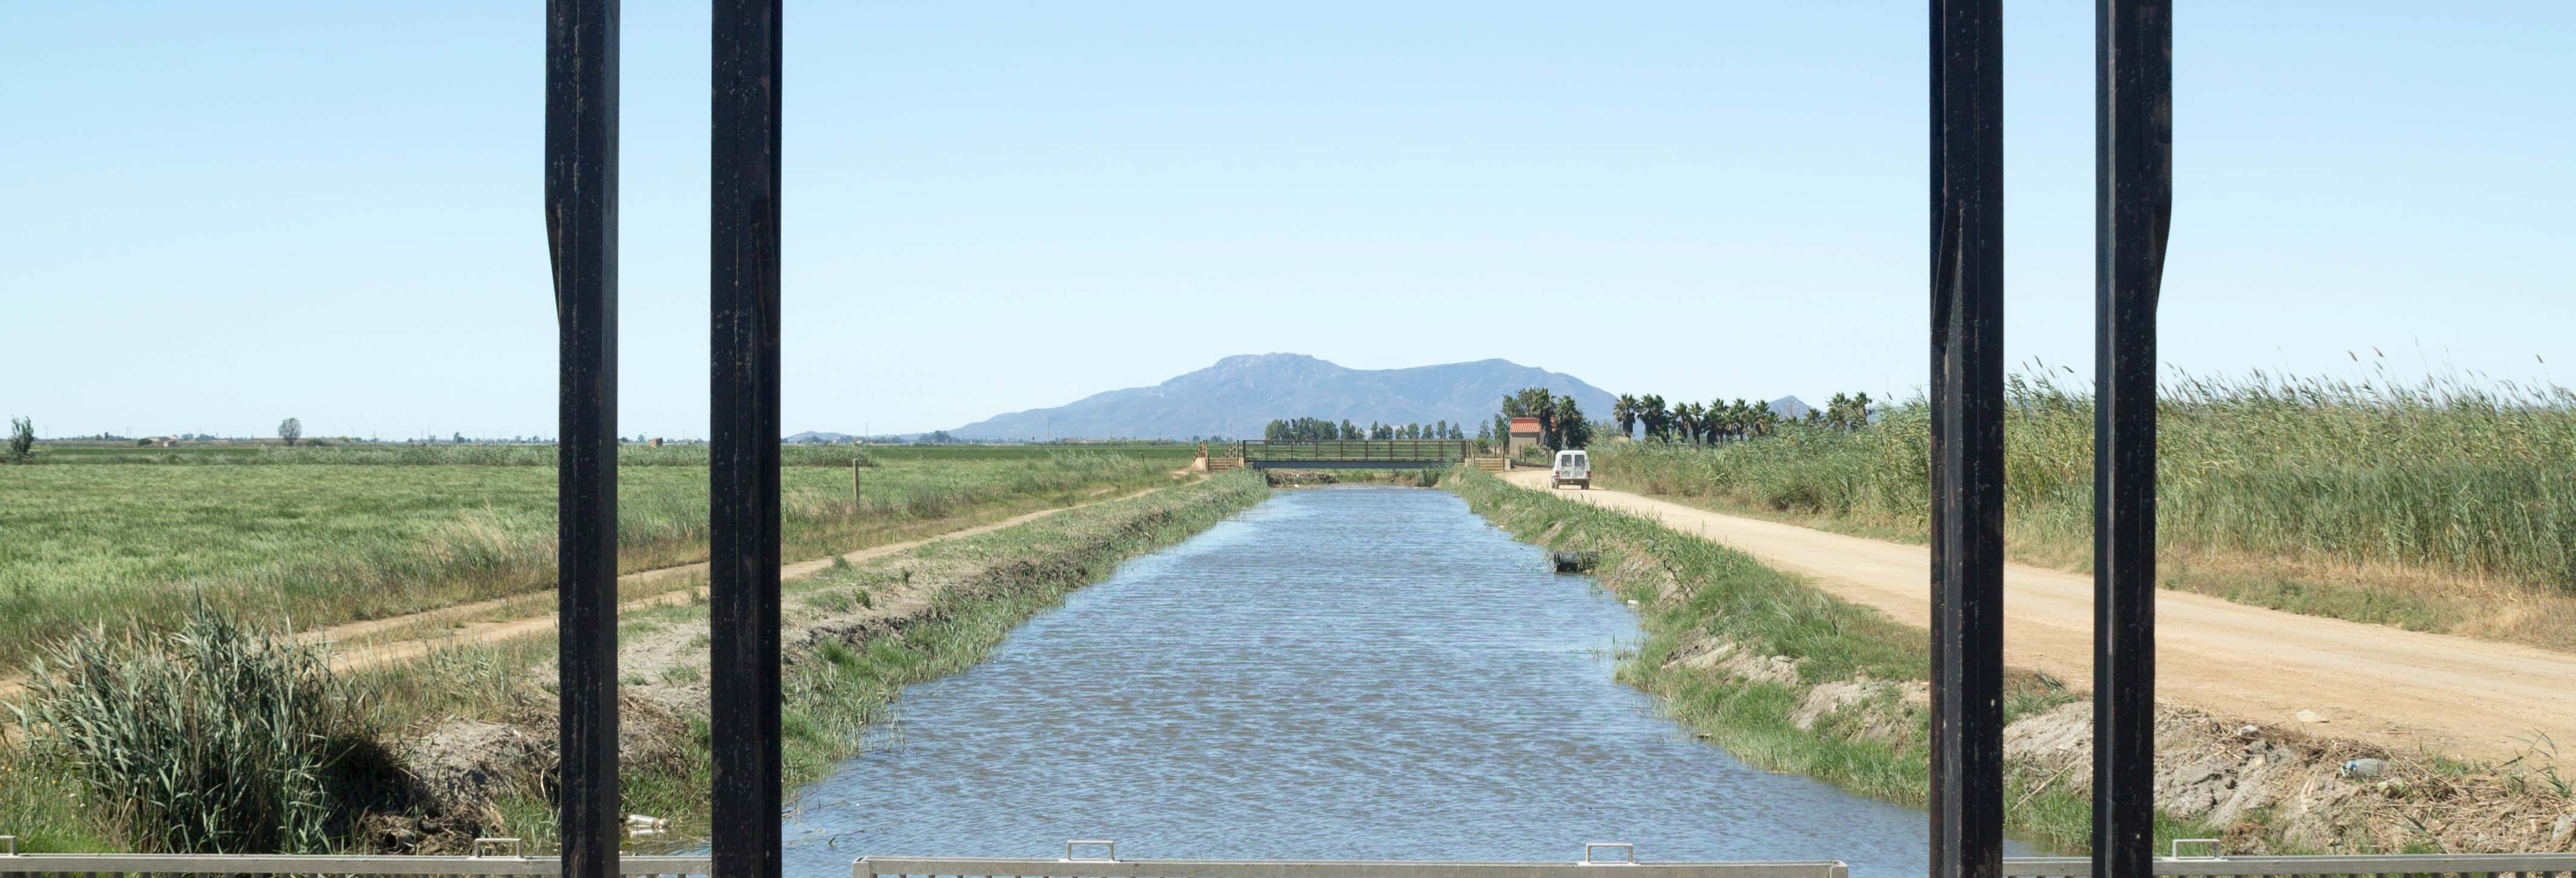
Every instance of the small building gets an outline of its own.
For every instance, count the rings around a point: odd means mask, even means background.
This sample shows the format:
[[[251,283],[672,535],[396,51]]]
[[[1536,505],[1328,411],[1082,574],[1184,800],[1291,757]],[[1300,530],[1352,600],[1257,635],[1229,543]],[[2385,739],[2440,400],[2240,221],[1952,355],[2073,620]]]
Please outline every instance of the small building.
[[[1523,417],[1510,419],[1506,456],[1513,456],[1525,449],[1542,447],[1543,434],[1538,418]]]

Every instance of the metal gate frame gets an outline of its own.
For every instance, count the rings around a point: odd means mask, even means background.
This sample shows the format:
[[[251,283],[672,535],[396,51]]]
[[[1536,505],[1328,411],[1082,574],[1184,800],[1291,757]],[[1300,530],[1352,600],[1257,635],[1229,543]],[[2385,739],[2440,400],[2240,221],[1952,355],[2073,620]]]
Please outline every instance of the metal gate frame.
[[[2002,0],[1930,0],[1930,156],[1932,686],[1931,873],[1934,878],[1997,878],[2002,872],[2002,599],[2003,211]],[[773,878],[779,874],[779,706],[776,579],[781,33],[781,0],[717,0],[713,12],[711,262],[713,699],[734,721],[716,726],[713,851],[728,877]],[[2151,873],[2152,657],[2155,311],[2171,205],[2171,20],[2169,0],[2097,0],[2097,436],[2094,856],[2088,868],[2105,878],[2147,878]],[[615,606],[619,0],[548,0],[546,55],[545,209],[560,331],[559,574],[563,875],[599,878],[619,874]]]

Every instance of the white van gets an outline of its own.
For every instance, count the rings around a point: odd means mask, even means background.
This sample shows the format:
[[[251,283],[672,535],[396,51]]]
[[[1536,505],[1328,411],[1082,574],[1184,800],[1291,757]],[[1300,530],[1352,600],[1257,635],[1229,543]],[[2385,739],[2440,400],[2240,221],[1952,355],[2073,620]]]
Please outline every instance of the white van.
[[[1568,484],[1574,484],[1587,491],[1590,483],[1588,453],[1582,450],[1565,450],[1557,453],[1552,471],[1551,488],[1561,488]]]

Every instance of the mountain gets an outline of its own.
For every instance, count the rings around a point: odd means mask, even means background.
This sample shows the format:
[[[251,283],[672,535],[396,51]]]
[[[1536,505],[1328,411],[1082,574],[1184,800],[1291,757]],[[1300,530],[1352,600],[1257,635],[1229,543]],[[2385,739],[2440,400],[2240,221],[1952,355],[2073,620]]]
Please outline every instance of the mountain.
[[[1446,420],[1464,425],[1467,435],[1474,436],[1476,423],[1491,421],[1504,394],[1536,385],[1573,397],[1589,419],[1608,420],[1613,396],[1574,377],[1499,359],[1385,370],[1356,370],[1297,353],[1228,356],[1211,366],[1151,386],[1107,391],[1062,406],[1003,414],[949,431],[961,439],[1022,440],[1033,438],[1149,438],[1186,439],[1196,436],[1258,437],[1268,420],[1308,417],[1398,424]]]
[[[849,442],[859,438],[853,435],[830,432],[804,431],[785,437],[782,441],[789,444],[840,443]]]
[[[1813,408],[1792,394],[1766,403],[1767,408],[1776,413],[1784,420],[1795,420],[1803,418]]]

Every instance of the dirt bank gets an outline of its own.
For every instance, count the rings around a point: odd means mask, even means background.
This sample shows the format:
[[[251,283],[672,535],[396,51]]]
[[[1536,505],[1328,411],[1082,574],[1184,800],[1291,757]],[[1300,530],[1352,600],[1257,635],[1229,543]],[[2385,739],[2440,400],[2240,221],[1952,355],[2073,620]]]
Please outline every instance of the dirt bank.
[[[1794,556],[1845,575],[1904,578],[1915,614],[1866,610],[1852,595],[1894,601],[1898,587],[1838,587],[1819,576],[1784,576],[1741,554],[1673,534],[1696,534],[1702,521],[1676,514],[1657,522],[1627,512],[1611,492],[1520,490],[1471,474],[1449,484],[1485,515],[1534,543],[1602,552],[1601,583],[1636,601],[1650,637],[1622,672],[1622,678],[1664,697],[1673,714],[1757,765],[1815,775],[1867,794],[1919,805],[1927,766],[1922,604],[1927,571],[1870,549],[1838,566],[1828,552]],[[2196,688],[2166,686],[2159,714],[2157,780],[2162,835],[2218,833],[2236,853],[2560,851],[2576,843],[2576,798],[2551,752],[2524,747],[2505,759],[2445,759],[2339,733],[2344,721],[2321,724],[2260,717],[2192,704]],[[2011,787],[2009,812],[2018,833],[2067,850],[2081,847],[2090,775],[2090,704],[2059,681],[2087,679],[2083,668],[2055,670],[2017,642],[2006,739]],[[2349,646],[2323,657],[2293,636],[2278,653],[2248,652],[2289,671],[2235,663],[2236,683],[2259,690],[2302,679],[2301,662],[2321,662],[2330,670]],[[2359,628],[2375,637],[2406,633],[2240,607],[2305,623]],[[2166,656],[2192,640],[2189,622],[2163,630]],[[2570,717],[2527,705],[2530,722],[2566,722]],[[2370,704],[2365,691],[2327,702]],[[2184,661],[2222,661],[2231,655],[2186,655]],[[1760,560],[1804,573],[1775,554]]]
[[[2158,595],[2158,695],[2162,700],[2266,723],[2299,723],[2302,711],[2316,719],[2310,733],[2367,742],[2399,752],[2499,760],[2521,757],[2537,739],[2576,743],[2576,655],[2517,645],[2404,630],[2241,605],[2206,596],[2166,591]],[[1562,497],[1638,515],[1753,555],[1768,565],[1805,576],[1816,587],[1919,628],[1928,624],[1929,550],[1719,513],[1623,492],[1564,490]],[[2092,582],[2090,576],[2011,564],[2006,572],[2007,661],[2077,683],[2091,679]],[[1545,490],[1545,472],[1506,474],[1513,484]]]
[[[297,642],[333,645],[333,665],[340,670],[360,670],[416,659],[438,649],[544,635],[555,630],[554,595],[549,591],[463,603],[416,612],[296,632]],[[1107,496],[1115,489],[1102,489],[1094,500],[1030,512],[1005,519],[969,525],[967,516],[910,523],[914,532],[928,531],[931,535],[783,565],[782,579],[800,578],[834,565],[860,562],[911,550],[938,540],[977,535],[1112,500],[1142,496],[1159,489],[1151,488],[1117,497]],[[706,580],[706,561],[625,573],[618,578],[621,614],[695,601]],[[24,698],[25,677],[12,673],[0,676],[0,704]],[[1175,471],[1175,478],[1191,478],[1188,473]]]
[[[782,641],[786,644],[787,762],[791,783],[810,782],[858,745],[857,732],[910,684],[970,667],[1017,622],[1059,601],[1064,593],[1106,575],[1125,559],[1184,538],[1259,500],[1267,491],[1259,476],[1245,472],[1011,523],[925,545],[807,568],[784,588]],[[620,629],[621,751],[627,810],[672,820],[672,834],[630,842],[639,851],[694,845],[702,832],[706,793],[707,619],[703,603],[683,602],[627,614]],[[554,664],[543,659],[516,669],[508,698],[426,724],[397,749],[435,802],[436,825],[529,837],[533,844],[550,844],[546,778],[555,760]]]

